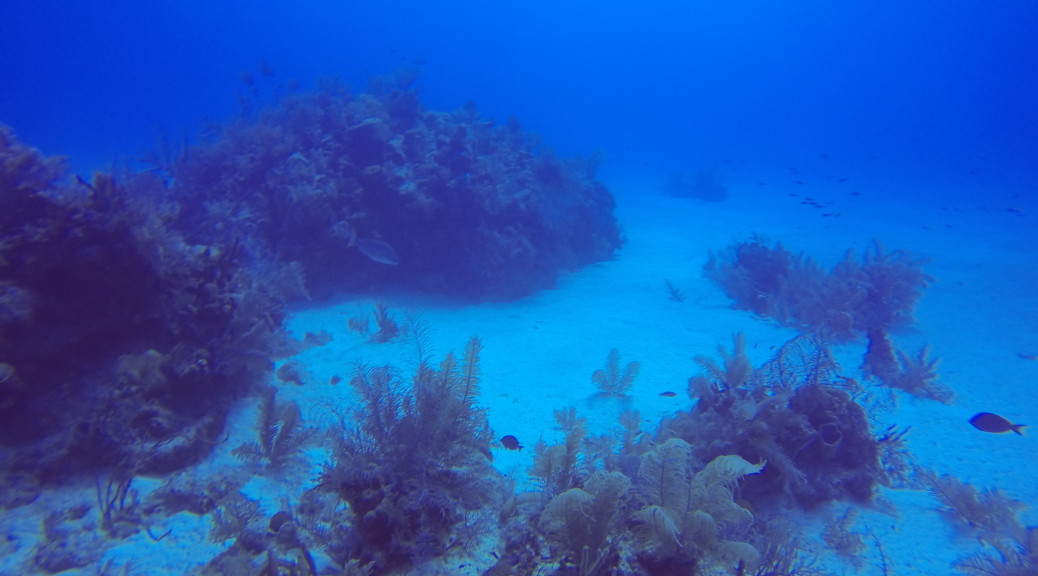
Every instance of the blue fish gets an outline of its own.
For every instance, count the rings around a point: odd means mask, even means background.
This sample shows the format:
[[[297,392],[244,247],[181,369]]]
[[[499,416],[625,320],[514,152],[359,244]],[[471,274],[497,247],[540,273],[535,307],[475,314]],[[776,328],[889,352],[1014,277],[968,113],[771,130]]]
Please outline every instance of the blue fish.
[[[1027,425],[1021,424],[1015,424],[1004,418],[993,413],[981,412],[972,417],[969,421],[971,425],[982,431],[993,433],[1005,433],[1011,431],[1023,436],[1022,428]]]

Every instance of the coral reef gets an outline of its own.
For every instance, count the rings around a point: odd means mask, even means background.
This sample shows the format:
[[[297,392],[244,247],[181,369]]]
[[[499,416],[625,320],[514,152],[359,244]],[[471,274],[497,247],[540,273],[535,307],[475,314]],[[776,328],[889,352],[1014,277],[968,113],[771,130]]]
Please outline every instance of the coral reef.
[[[558,159],[513,121],[495,126],[470,107],[449,114],[426,111],[408,81],[359,95],[334,82],[227,129],[150,173],[70,178],[61,160],[44,158],[0,126],[0,441],[5,446],[3,507],[31,504],[44,484],[93,478],[96,500],[41,517],[44,534],[27,568],[53,573],[100,564],[106,549],[135,536],[160,541],[172,532],[154,521],[186,510],[212,524],[209,540],[225,547],[199,574],[362,574],[433,571],[430,565],[500,536],[499,561],[486,574],[801,574],[809,572],[792,535],[775,532],[785,511],[837,501],[871,502],[876,485],[911,483],[903,428],[875,435],[861,402],[864,388],[841,372],[826,343],[868,336],[864,377],[915,394],[948,403],[953,393],[937,382],[936,362],[925,347],[915,356],[896,349],[888,334],[909,322],[922,290],[932,282],[916,256],[875,246],[826,270],[810,259],[754,239],[713,258],[706,271],[742,307],[806,332],[777,348],[774,358],[754,370],[742,333],[713,357],[695,356],[700,371],[687,383],[691,404],[646,431],[638,411],[623,411],[615,431],[589,433],[587,420],[570,407],[554,413],[563,436],[555,443],[537,441],[529,474],[537,490],[519,493],[491,464],[494,436],[479,404],[481,340],[474,338],[436,365],[426,353],[425,328],[413,318],[401,326],[380,300],[370,316],[349,319],[348,327],[376,344],[413,336],[418,348],[417,368],[407,376],[391,366],[356,365],[350,381],[356,404],[332,407],[340,425],[335,445],[314,486],[298,489],[273,507],[242,491],[251,474],[270,473],[263,482],[297,482],[299,449],[312,437],[295,402],[279,402],[270,379],[301,386],[313,380],[302,359],[271,363],[331,339],[325,332],[290,343],[282,327],[287,303],[344,290],[414,289],[487,299],[515,298],[550,284],[565,270],[609,257],[621,245],[610,194],[595,178],[590,161]],[[965,574],[1031,575],[1038,560],[1038,531],[1016,517],[1021,505],[994,489],[981,491],[947,476],[923,474],[948,521],[984,547],[953,565]],[[220,443],[230,402],[256,392],[260,397],[255,439],[230,451],[250,466],[202,480],[171,474],[199,460]],[[613,349],[592,378],[599,395],[622,399],[625,408],[640,367]],[[866,546],[850,509],[822,534],[831,548],[853,558]],[[169,474],[161,487],[142,497],[138,477]],[[686,295],[666,280],[669,298],[682,302]]]
[[[621,243],[612,196],[595,177],[591,161],[559,158],[511,119],[502,126],[481,117],[472,105],[451,114],[425,110],[410,83],[381,82],[369,93],[356,94],[343,85],[326,81],[314,94],[295,94],[254,121],[229,125],[221,134],[164,167],[176,182],[170,192],[180,207],[174,222],[196,243],[218,243],[232,237],[251,238],[252,246],[280,263],[300,262],[310,291],[317,296],[343,291],[372,291],[395,287],[490,299],[510,299],[552,285],[558,273],[610,257]]]
[[[905,251],[887,252],[877,241],[858,259],[849,250],[842,261],[827,271],[808,257],[790,252],[780,244],[770,246],[758,237],[749,241],[736,243],[721,254],[713,254],[705,267],[705,274],[723,289],[734,302],[735,306],[832,340],[849,340],[870,330],[888,330],[911,323],[913,310],[923,291],[934,279],[922,270],[923,260]]]
[[[539,480],[543,493],[549,497],[553,497],[569,489],[578,487],[582,480],[581,471],[579,466],[585,446],[586,435],[586,418],[577,418],[575,409],[571,408],[567,410],[557,410],[554,415],[565,435],[564,443],[548,445],[542,438],[534,447],[534,463],[529,472],[530,476]]]
[[[314,576],[319,573],[314,555],[311,551],[313,544],[313,534],[308,531],[288,512],[280,511],[267,518],[261,509],[259,501],[249,498],[238,491],[226,495],[213,511],[213,526],[208,538],[215,544],[233,539],[233,543],[198,572],[207,576],[216,576],[228,574],[283,574],[287,576]]]
[[[87,513],[90,508],[83,506],[76,506],[65,510],[53,512],[44,517],[42,522],[43,540],[36,548],[32,559],[34,571],[50,574],[61,573],[72,569],[85,567],[97,563],[103,553],[103,535],[90,526],[91,520]]]
[[[613,531],[624,499],[631,486],[630,480],[621,473],[599,471],[592,475],[581,488],[572,488],[555,496],[548,504],[540,517],[539,528],[550,542],[559,550],[557,554],[576,566],[580,575],[590,575],[611,562],[614,554],[613,545],[607,541]]]
[[[128,175],[120,180],[100,172],[89,182],[78,177],[70,182],[59,161],[47,159],[17,142],[6,128],[0,129],[0,340],[5,356],[4,400],[0,408],[0,442],[19,449],[8,464],[13,472],[30,472],[47,482],[101,467],[156,473],[177,469],[206,455],[221,431],[229,402],[270,369],[269,357],[280,346],[283,294],[278,288],[290,268],[276,272],[242,267],[243,246],[235,240],[220,244],[190,244],[167,224],[175,209],[162,199],[163,184],[151,174]]]
[[[539,441],[529,475],[539,481],[539,493],[516,496],[503,514],[510,530],[504,555],[490,573],[497,575],[535,573],[539,557],[550,557],[558,567],[556,574],[782,574],[820,574],[798,550],[790,530],[769,530],[791,507],[809,508],[835,499],[869,503],[876,485],[886,480],[879,457],[881,443],[898,444],[904,433],[894,429],[878,440],[872,434],[864,411],[847,390],[857,390],[839,375],[839,367],[819,337],[803,335],[779,347],[776,356],[755,370],[748,360],[744,336],[735,334],[731,349],[719,348],[720,361],[700,356],[695,361],[705,372],[690,379],[689,392],[696,405],[661,422],[653,440],[641,431],[638,413],[630,410],[620,416],[621,433],[610,436],[588,436],[585,420],[571,408],[554,412],[565,438],[556,444]],[[830,531],[830,538],[843,544],[848,552],[863,545],[859,535],[849,533],[850,514]],[[537,533],[527,532],[536,519]],[[545,552],[538,537],[550,545]]]
[[[391,367],[358,367],[351,381],[364,410],[357,424],[347,423],[332,461],[327,464],[319,479],[320,487],[348,503],[349,534],[333,546],[338,561],[345,563],[352,559],[373,564],[377,572],[409,565],[441,555],[466,531],[480,523],[487,511],[503,504],[499,474],[489,465],[492,435],[482,410],[477,407],[480,341],[473,337],[466,346],[461,362],[449,353],[437,370],[424,358],[408,386]]]
[[[860,570],[863,566],[862,553],[866,548],[863,534],[852,529],[858,515],[857,509],[848,507],[844,514],[825,523],[825,528],[822,534],[823,539],[829,548],[833,550],[856,570]]]
[[[789,498],[807,506],[834,499],[870,500],[874,486],[884,480],[880,470],[878,441],[871,432],[865,412],[844,388],[845,383],[838,375],[838,365],[817,337],[801,336],[779,348],[777,355],[757,370],[747,373],[748,361],[741,350],[738,335],[733,352],[723,354],[726,368],[700,360],[700,365],[711,366],[707,373],[691,378],[689,394],[697,403],[691,411],[680,413],[666,420],[661,427],[658,441],[679,437],[692,445],[695,456],[705,462],[724,454],[738,454],[750,462],[767,461],[769,465],[759,474],[747,479],[742,488],[742,495],[759,510],[781,505],[780,499]]]
[[[0,126],[0,444],[19,448],[10,462],[9,473],[32,473],[47,481],[98,468],[132,469],[139,474],[175,471],[205,455],[220,435],[229,403],[270,373],[272,356],[288,349],[282,325],[286,302],[343,291],[396,287],[486,298],[513,298],[552,284],[558,273],[609,257],[621,245],[610,193],[594,178],[592,162],[559,159],[514,121],[497,126],[469,108],[450,114],[424,110],[410,84],[377,83],[372,94],[357,94],[329,81],[314,94],[292,96],[254,120],[244,119],[197,145],[158,155],[162,163],[150,171],[70,177],[62,160],[45,157],[18,142],[10,130]],[[400,332],[382,305],[377,306],[375,341],[389,341]]]
[[[753,519],[752,513],[733,501],[733,490],[743,476],[759,473],[765,466],[764,462],[754,465],[735,455],[717,456],[698,472],[693,472],[695,458],[688,443],[677,438],[671,438],[643,456],[635,486],[643,507],[634,514],[635,534],[646,563],[652,567],[652,572],[671,572],[682,567],[694,567],[697,572],[718,569],[733,569],[738,565],[752,570],[759,563],[760,554],[753,546],[742,540],[748,535]]]

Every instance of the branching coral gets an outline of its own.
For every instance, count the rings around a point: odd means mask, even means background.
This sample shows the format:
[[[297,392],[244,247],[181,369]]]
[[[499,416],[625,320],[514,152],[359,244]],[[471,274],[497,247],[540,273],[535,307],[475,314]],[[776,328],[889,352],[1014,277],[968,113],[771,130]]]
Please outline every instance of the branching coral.
[[[955,569],[964,573],[977,576],[1023,576],[1033,574],[1038,567],[1038,527],[1024,527],[1017,514],[1026,506],[1021,502],[1012,500],[996,488],[980,490],[949,475],[941,475],[928,471],[921,471],[923,482],[928,483],[932,493],[942,506],[939,511],[961,534],[979,539],[986,547],[983,551],[958,559],[954,564]]]
[[[985,542],[991,548],[978,553],[958,559],[952,564],[956,570],[972,576],[1031,576],[1038,571],[1038,527],[1028,527],[1025,540],[1020,542],[998,543]]]
[[[351,527],[348,537],[339,546],[342,562],[353,559],[372,563],[380,570],[411,564],[443,553],[458,536],[459,531],[480,519],[480,509],[500,503],[499,476],[489,464],[490,444],[494,440],[483,411],[477,405],[480,341],[474,337],[467,345],[461,362],[449,354],[437,369],[423,360],[408,386],[391,367],[358,367],[351,382],[359,397],[362,410],[357,424],[347,423],[332,461],[325,466],[319,485],[348,503]]]
[[[769,465],[762,473],[749,478],[743,486],[742,495],[759,508],[773,507],[786,498],[807,505],[835,498],[870,499],[875,485],[883,480],[879,460],[878,441],[873,437],[864,411],[847,392],[837,364],[819,338],[812,336],[801,336],[779,347],[775,357],[747,376],[732,379],[743,383],[732,389],[722,383],[731,376],[716,363],[713,376],[695,376],[690,382],[690,392],[698,401],[690,412],[677,414],[663,423],[657,442],[676,437],[691,443],[696,456],[705,462],[725,454],[738,454],[751,461],[767,460]],[[745,365],[745,361],[734,361],[740,354],[721,354],[737,365]]]
[[[534,463],[528,473],[539,480],[546,495],[553,497],[569,489],[579,486],[581,478],[578,466],[583,450],[583,444],[586,438],[586,419],[577,417],[575,409],[555,411],[555,416],[565,434],[565,441],[560,444],[549,445],[542,440],[535,445]]]
[[[863,370],[868,377],[880,381],[883,385],[902,390],[913,395],[934,400],[947,404],[954,399],[954,391],[938,381],[937,367],[940,359],[929,357],[929,346],[923,346],[917,354],[913,356],[894,348],[886,332],[878,329],[868,330],[868,347],[864,359]]]
[[[738,333],[733,336],[733,347],[730,353],[722,346],[718,345],[718,352],[723,362],[719,364],[709,357],[699,355],[695,359],[696,363],[707,370],[708,374],[725,389],[729,388],[734,389],[740,388],[747,380],[753,370],[745,351],[746,347],[745,338],[742,333]]]
[[[291,458],[296,455],[300,449],[315,433],[316,429],[304,427],[298,407],[293,401],[279,406],[276,400],[277,389],[269,386],[263,394],[256,429],[260,442],[245,442],[231,452],[238,458],[246,462],[266,461],[271,468],[281,467]]]
[[[808,257],[790,252],[781,245],[770,246],[758,238],[733,245],[726,253],[713,255],[705,268],[707,276],[719,284],[734,301],[736,306],[833,340],[848,340],[870,329],[888,330],[911,323],[913,310],[923,291],[934,279],[922,271],[923,260],[905,251],[888,252],[877,242],[858,260],[850,250],[841,262],[827,272]]]
[[[740,332],[733,336],[733,348],[730,353],[722,346],[718,345],[718,352],[722,359],[721,365],[707,356],[695,356],[695,362],[704,369],[707,373],[694,376],[689,380],[688,394],[694,400],[698,399],[705,407],[714,403],[722,392],[729,391],[739,391],[746,383],[752,372],[752,367],[745,351],[745,338]]]
[[[399,335],[400,331],[396,322],[390,314],[384,302],[379,301],[375,303],[375,308],[373,312],[373,317],[378,328],[377,332],[371,336],[371,341],[382,343],[387,342]]]
[[[592,380],[599,389],[599,395],[611,397],[628,398],[627,394],[637,378],[640,371],[640,363],[636,361],[629,362],[624,368],[620,368],[620,352],[614,348],[608,354],[605,367],[594,371],[592,375]]]
[[[976,537],[994,544],[1006,538],[1018,542],[1026,542],[1027,532],[1017,517],[1018,512],[1026,506],[1022,503],[1009,498],[997,488],[981,490],[950,475],[939,475],[933,472],[921,471],[922,480],[929,486],[931,492],[942,506],[939,511],[951,525],[966,535]]]

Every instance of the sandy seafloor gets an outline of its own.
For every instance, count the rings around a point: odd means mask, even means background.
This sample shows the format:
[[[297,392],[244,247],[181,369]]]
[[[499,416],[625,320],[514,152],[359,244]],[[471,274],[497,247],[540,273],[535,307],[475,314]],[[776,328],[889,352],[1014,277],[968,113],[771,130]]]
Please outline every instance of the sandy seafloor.
[[[1007,496],[1034,505],[1038,501],[1038,445],[1035,437],[979,433],[966,422],[976,411],[994,411],[1017,423],[1035,419],[1038,413],[1038,362],[1026,360],[1018,355],[1038,353],[1034,213],[1012,211],[1004,199],[990,202],[955,191],[935,196],[943,199],[910,201],[913,191],[906,188],[898,201],[877,199],[867,185],[832,180],[814,186],[731,185],[732,198],[717,204],[666,196],[652,183],[611,183],[627,243],[614,259],[562,277],[556,287],[515,302],[472,305],[412,294],[357,295],[293,310],[290,331],[300,338],[305,332],[330,331],[332,342],[296,357],[311,373],[303,386],[270,381],[279,387],[278,400],[295,400],[312,426],[323,421],[321,405],[349,406],[354,401],[347,380],[357,363],[391,363],[407,374],[415,363],[415,344],[406,337],[380,345],[347,330],[347,318],[368,315],[375,299],[384,300],[400,321],[407,313],[419,313],[429,328],[433,358],[441,358],[449,350],[460,353],[470,335],[478,335],[485,345],[481,356],[482,396],[495,436],[513,435],[530,448],[542,437],[550,442],[559,441],[562,433],[555,426],[553,410],[573,406],[588,419],[590,434],[619,430],[617,414],[623,409],[613,400],[591,401],[596,390],[589,375],[603,364],[611,347],[620,350],[623,362],[637,359],[642,364],[630,406],[641,411],[644,430],[652,432],[662,416],[689,406],[686,380],[699,370],[692,358],[698,355],[714,356],[718,344],[729,346],[733,332],[744,332],[756,366],[770,358],[774,348],[796,335],[792,330],[731,307],[728,297],[701,275],[709,253],[757,233],[832,266],[848,247],[862,251],[874,238],[890,249],[904,248],[929,259],[925,270],[938,279],[929,287],[916,312],[917,324],[893,334],[895,345],[913,353],[926,343],[940,360],[941,381],[954,389],[958,398],[950,405],[900,395],[894,414],[881,414],[877,432],[892,423],[912,427],[907,442],[918,465],[955,476],[981,488],[999,486]],[[860,512],[855,530],[872,530],[891,559],[890,574],[908,575],[954,574],[951,562],[978,549],[979,543],[956,533],[935,511],[937,503],[925,490],[878,490],[877,506]],[[262,500],[264,512],[273,513],[310,485],[328,454],[322,446],[306,450],[306,458],[285,472],[265,478],[262,469],[243,465],[229,453],[242,442],[254,439],[258,398],[244,398],[237,403],[230,419],[228,438],[198,467],[180,473],[185,475],[252,475],[244,491]],[[209,543],[210,518],[182,513],[151,529],[171,534],[158,543],[141,533],[117,544],[104,558],[114,565],[133,562],[129,574],[189,574],[232,543]],[[6,539],[0,551],[0,573],[24,574],[47,509],[95,503],[93,484],[44,494],[33,504],[6,512],[0,521]],[[833,573],[879,574],[876,548],[870,545],[857,572],[826,551],[817,536],[822,522],[847,507],[841,503],[801,515],[808,552]],[[519,489],[532,489],[525,474],[534,452],[495,450],[494,466],[515,480]],[[847,375],[857,376],[865,339],[834,349]],[[452,568],[442,573],[476,574],[493,563],[491,558],[452,559]],[[670,281],[687,294],[686,302],[670,301],[663,282]],[[142,493],[159,485],[159,480],[138,479],[133,486]],[[830,204],[823,209],[800,204],[805,195]],[[1032,508],[1022,514],[1026,524],[1038,523]],[[899,190],[885,189],[884,198],[899,198]],[[97,567],[68,573],[99,574]],[[333,375],[343,376],[340,385],[328,384]],[[674,398],[660,397],[664,390],[678,393]]]

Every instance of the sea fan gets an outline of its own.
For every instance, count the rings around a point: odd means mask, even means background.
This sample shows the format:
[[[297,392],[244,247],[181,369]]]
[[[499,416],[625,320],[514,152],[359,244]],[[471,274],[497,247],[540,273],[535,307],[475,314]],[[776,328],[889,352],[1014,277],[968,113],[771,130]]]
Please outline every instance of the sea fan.
[[[561,493],[550,501],[542,514],[539,526],[550,542],[561,548],[565,555],[576,564],[585,555],[592,555],[596,558],[606,557],[607,540],[619,511],[621,502],[631,485],[624,475],[617,472],[608,473],[600,471],[590,478],[583,488],[574,488]]]
[[[838,380],[838,366],[823,339],[813,335],[801,335],[787,342],[780,347],[774,357],[755,372],[750,379],[749,386],[754,389],[760,388],[789,391],[811,384],[830,384]]]
[[[757,564],[760,555],[752,545],[737,539],[744,536],[754,518],[749,511],[734,502],[733,490],[741,477],[760,472],[765,464],[752,464],[737,455],[718,456],[697,474],[691,474],[691,446],[683,440],[671,438],[654,450],[643,455],[637,485],[640,497],[646,505],[634,515],[636,537],[650,556],[658,560],[687,555],[707,564],[728,568],[740,565],[751,567]]]

